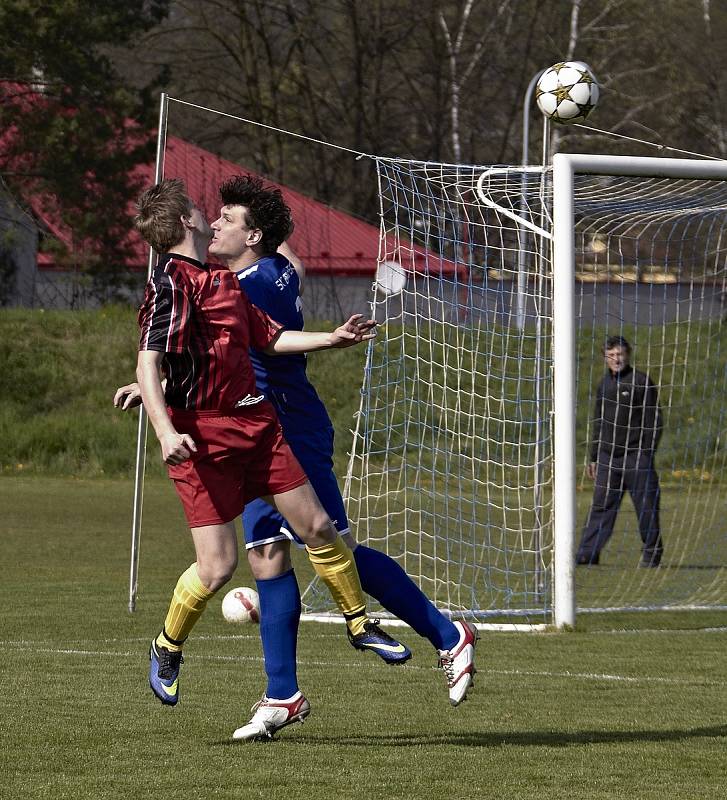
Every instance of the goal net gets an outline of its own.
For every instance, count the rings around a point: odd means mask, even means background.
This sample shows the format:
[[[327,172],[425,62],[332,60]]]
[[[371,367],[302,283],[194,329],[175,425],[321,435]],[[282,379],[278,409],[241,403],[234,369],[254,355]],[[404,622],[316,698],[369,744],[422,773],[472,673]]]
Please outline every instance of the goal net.
[[[576,174],[565,200],[550,169],[489,168],[384,159],[378,161],[381,223],[380,265],[371,303],[382,330],[369,349],[346,484],[349,516],[357,538],[395,557],[440,609],[487,623],[551,623],[559,584],[579,610],[714,606],[727,604],[726,457],[727,335],[722,324],[727,252],[727,183],[687,178]],[[657,388],[665,427],[655,462],[661,483],[661,527],[665,553],[659,569],[639,569],[641,538],[628,492],[598,566],[574,568],[573,552],[590,507],[593,484],[587,477],[596,387],[604,373],[603,344],[607,335],[621,335],[631,343],[633,367],[650,375]],[[554,273],[553,216],[571,206],[569,273]],[[558,378],[567,384],[569,373],[575,376],[566,414],[556,400]],[[326,608],[326,600],[313,584],[305,595],[309,612]],[[575,435],[562,436],[557,420]]]
[[[373,288],[372,305],[381,330],[369,350],[346,487],[349,517],[357,538],[397,559],[441,610],[492,622],[547,623],[551,604],[550,565],[552,560],[550,391],[551,281],[548,267],[550,240],[537,232],[550,227],[547,184],[539,176],[508,169],[495,170],[482,182],[483,168],[401,161],[379,160],[381,233],[379,274]],[[388,280],[400,271],[405,281]]]

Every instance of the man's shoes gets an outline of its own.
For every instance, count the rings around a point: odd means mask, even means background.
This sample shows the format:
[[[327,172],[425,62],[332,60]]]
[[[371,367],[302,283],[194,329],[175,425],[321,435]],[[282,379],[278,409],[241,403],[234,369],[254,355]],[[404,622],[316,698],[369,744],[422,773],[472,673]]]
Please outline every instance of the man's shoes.
[[[658,553],[648,554],[646,553],[642,554],[641,559],[639,563],[639,568],[657,568],[660,566],[662,555],[659,551]]]
[[[458,628],[460,635],[458,643],[450,650],[439,650],[439,665],[444,671],[447,681],[450,704],[456,706],[466,699],[467,693],[472,685],[474,675],[476,671],[474,663],[474,653],[479,634],[475,626],[470,623],[457,621],[453,624]]]
[[[359,650],[370,650],[380,656],[387,664],[394,665],[402,664],[409,660],[412,654],[408,647],[394,639],[379,627],[379,620],[371,620],[364,623],[364,631],[354,636],[347,628],[348,638],[353,647]]]
[[[594,566],[598,565],[599,561],[599,555],[592,555],[590,556],[578,554],[576,557],[576,565],[580,566],[583,565]]]
[[[172,706],[177,704],[179,697],[178,677],[181,663],[183,663],[182,653],[171,651],[164,647],[158,645],[155,638],[150,645],[150,660],[149,683],[152,690],[156,696],[163,704]]]
[[[240,741],[257,741],[267,739],[272,739],[274,734],[281,729],[296,722],[302,723],[310,712],[310,705],[307,699],[299,691],[288,700],[271,699],[264,695],[261,700],[252,707],[253,715],[247,724],[235,730],[232,739]]]

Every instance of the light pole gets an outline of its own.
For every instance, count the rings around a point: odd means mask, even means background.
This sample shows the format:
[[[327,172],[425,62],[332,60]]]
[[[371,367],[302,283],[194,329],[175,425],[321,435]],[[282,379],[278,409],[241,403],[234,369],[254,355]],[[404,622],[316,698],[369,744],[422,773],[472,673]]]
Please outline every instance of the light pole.
[[[526,256],[528,234],[525,228],[521,228],[518,233],[519,239],[516,308],[516,326],[519,332],[524,330],[527,309],[526,304],[528,275],[527,277]],[[533,92],[538,80],[546,70],[542,69],[535,74],[530,81],[526,90],[523,103],[522,147],[521,164],[523,168],[528,166],[530,111]],[[520,215],[524,218],[527,214],[527,203],[526,199],[528,179],[528,172],[522,171],[521,180]]]
[[[528,166],[528,161],[529,139],[530,109],[532,98],[532,94],[538,81],[547,69],[541,69],[531,79],[526,90],[523,103],[522,147],[522,157],[521,162],[522,166]]]
[[[537,598],[541,598],[545,589],[542,562],[543,535],[543,504],[542,491],[543,469],[541,461],[541,439],[544,421],[540,408],[542,372],[541,367],[542,350],[541,311],[537,303],[535,336],[536,356],[535,392],[536,396],[536,427],[534,461],[534,508],[537,512],[533,532],[534,566],[534,593]],[[526,259],[530,234],[527,227],[521,226],[518,230],[518,262],[516,323],[518,331],[522,334],[526,326],[528,274]],[[526,90],[523,103],[522,158],[520,217],[527,217],[528,163],[530,112],[533,91],[546,69],[541,69],[531,79]],[[548,125],[543,127],[544,145],[548,135]]]

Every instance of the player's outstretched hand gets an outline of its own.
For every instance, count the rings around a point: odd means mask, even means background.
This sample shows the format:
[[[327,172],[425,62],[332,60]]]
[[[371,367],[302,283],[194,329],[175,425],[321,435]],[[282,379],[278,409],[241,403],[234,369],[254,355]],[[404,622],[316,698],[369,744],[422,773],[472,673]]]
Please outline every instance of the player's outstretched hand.
[[[332,346],[338,348],[351,346],[376,337],[376,321],[372,319],[364,319],[364,315],[360,314],[356,314],[351,316],[347,322],[337,328],[332,334]]]
[[[180,434],[176,432],[171,432],[163,435],[159,438],[164,462],[170,465],[177,465],[181,464],[190,458],[192,452],[197,452],[197,448],[192,438],[187,434]]]
[[[124,411],[142,404],[141,394],[138,383],[135,382],[118,388],[115,393],[113,402],[115,407],[120,408]]]

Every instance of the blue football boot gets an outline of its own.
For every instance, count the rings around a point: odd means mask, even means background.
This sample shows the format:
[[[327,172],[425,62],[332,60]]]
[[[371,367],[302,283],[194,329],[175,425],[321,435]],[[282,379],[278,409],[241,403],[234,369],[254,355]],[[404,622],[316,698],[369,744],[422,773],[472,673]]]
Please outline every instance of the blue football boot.
[[[156,696],[163,704],[172,706],[177,704],[179,697],[178,677],[181,663],[183,663],[182,653],[171,651],[164,647],[157,644],[156,639],[151,642],[150,655],[149,685]]]
[[[371,620],[364,623],[364,631],[354,636],[349,629],[347,631],[349,640],[355,649],[362,650],[368,650],[378,654],[387,664],[394,665],[403,664],[411,658],[412,654],[408,647],[399,642],[386,633],[378,626],[379,620]]]

